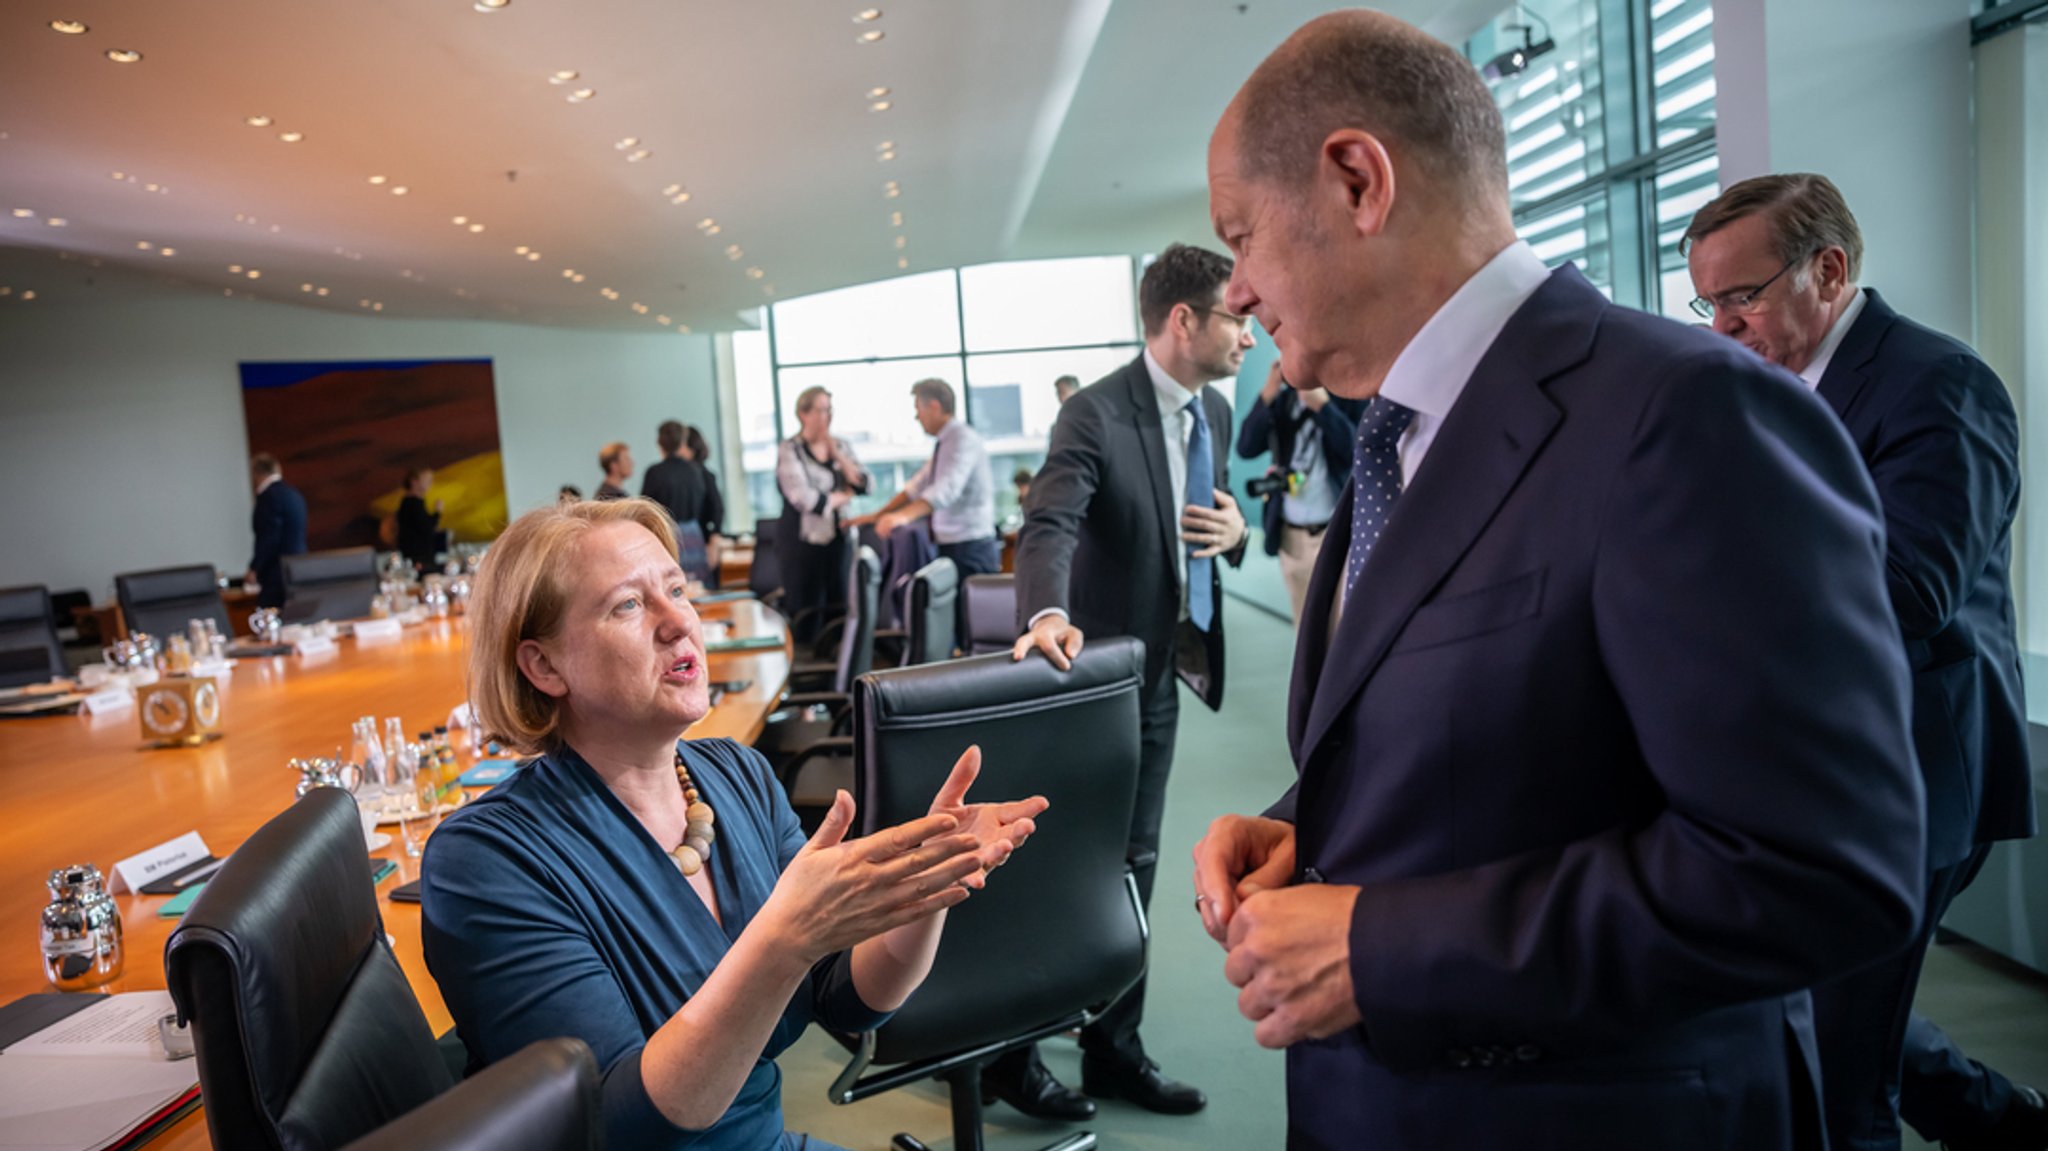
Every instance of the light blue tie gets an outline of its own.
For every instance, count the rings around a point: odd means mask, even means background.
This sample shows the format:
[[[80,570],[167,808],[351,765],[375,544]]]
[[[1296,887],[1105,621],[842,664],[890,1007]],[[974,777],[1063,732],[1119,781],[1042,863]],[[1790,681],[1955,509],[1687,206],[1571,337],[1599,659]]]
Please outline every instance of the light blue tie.
[[[1186,408],[1193,421],[1187,448],[1186,504],[1206,508],[1214,508],[1214,461],[1210,434],[1201,397],[1198,393]],[[1188,607],[1190,619],[1199,630],[1207,633],[1213,621],[1213,557],[1195,557],[1198,546],[1190,541],[1187,574]]]
[[[1346,573],[1345,596],[1348,601],[1404,486],[1398,448],[1400,437],[1415,416],[1413,409],[1376,395],[1359,423],[1354,450],[1352,522]]]

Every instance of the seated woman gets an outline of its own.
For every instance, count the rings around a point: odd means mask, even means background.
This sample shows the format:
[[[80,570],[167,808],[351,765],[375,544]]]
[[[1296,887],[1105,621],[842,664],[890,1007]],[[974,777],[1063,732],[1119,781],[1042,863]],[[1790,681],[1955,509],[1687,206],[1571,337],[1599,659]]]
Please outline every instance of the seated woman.
[[[669,515],[649,500],[563,504],[525,514],[493,545],[476,579],[469,611],[472,702],[488,733],[532,758],[517,775],[449,817],[428,842],[422,876],[424,951],[476,1069],[543,1037],[575,1036],[590,1044],[604,1073],[603,1106],[609,1146],[642,1148],[797,1149],[829,1146],[784,1132],[776,1057],[815,1019],[842,1031],[872,1028],[907,999],[930,969],[947,909],[963,900],[1029,835],[1045,800],[969,805],[964,798],[981,760],[971,747],[954,767],[925,818],[848,842],[854,802],[844,791],[808,842],[764,759],[730,740],[681,741],[681,733],[709,710],[701,625],[685,596]]]

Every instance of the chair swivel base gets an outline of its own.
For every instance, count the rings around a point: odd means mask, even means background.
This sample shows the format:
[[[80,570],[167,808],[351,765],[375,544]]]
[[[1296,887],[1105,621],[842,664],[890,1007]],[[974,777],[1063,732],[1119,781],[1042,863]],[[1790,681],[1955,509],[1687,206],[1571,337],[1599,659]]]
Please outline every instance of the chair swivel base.
[[[981,1099],[981,1081],[982,1061],[976,1060],[936,1076],[949,1084],[954,1151],[984,1151],[983,1106]],[[1095,1151],[1098,1137],[1091,1131],[1071,1134],[1045,1147],[1041,1151]],[[890,1140],[893,1151],[928,1151],[928,1146],[909,1133],[899,1133]]]

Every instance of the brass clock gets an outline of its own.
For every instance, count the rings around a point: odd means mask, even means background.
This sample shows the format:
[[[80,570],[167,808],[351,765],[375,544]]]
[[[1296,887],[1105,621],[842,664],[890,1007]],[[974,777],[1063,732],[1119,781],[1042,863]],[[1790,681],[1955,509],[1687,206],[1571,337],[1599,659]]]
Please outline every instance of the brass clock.
[[[219,738],[220,699],[217,685],[212,678],[168,676],[138,689],[138,710],[143,736],[157,747],[188,746]]]

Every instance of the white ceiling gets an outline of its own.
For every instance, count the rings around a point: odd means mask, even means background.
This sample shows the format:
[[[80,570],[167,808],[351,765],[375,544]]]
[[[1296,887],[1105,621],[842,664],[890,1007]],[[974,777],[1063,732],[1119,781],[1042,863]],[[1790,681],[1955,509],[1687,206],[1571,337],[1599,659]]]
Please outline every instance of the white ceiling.
[[[520,0],[488,14],[458,0],[8,0],[0,6],[0,288],[0,306],[87,300],[108,292],[223,291],[358,313],[417,318],[475,318],[655,332],[657,316],[698,331],[732,327],[765,301],[920,270],[1010,258],[1140,251],[1207,237],[1202,151],[1217,114],[1254,65],[1301,22],[1335,4],[1288,0]],[[1498,0],[1400,0],[1384,5],[1454,40],[1506,6]],[[628,136],[653,154],[634,164],[615,144]],[[889,86],[889,110],[870,111],[869,88]],[[53,19],[86,23],[80,36],[51,30]],[[108,49],[141,51],[138,63],[111,62]],[[679,182],[691,198],[677,206],[661,190]],[[567,86],[549,83],[557,69],[581,73]],[[564,97],[584,85],[597,94],[578,104]],[[872,2],[881,18],[855,19]]]

